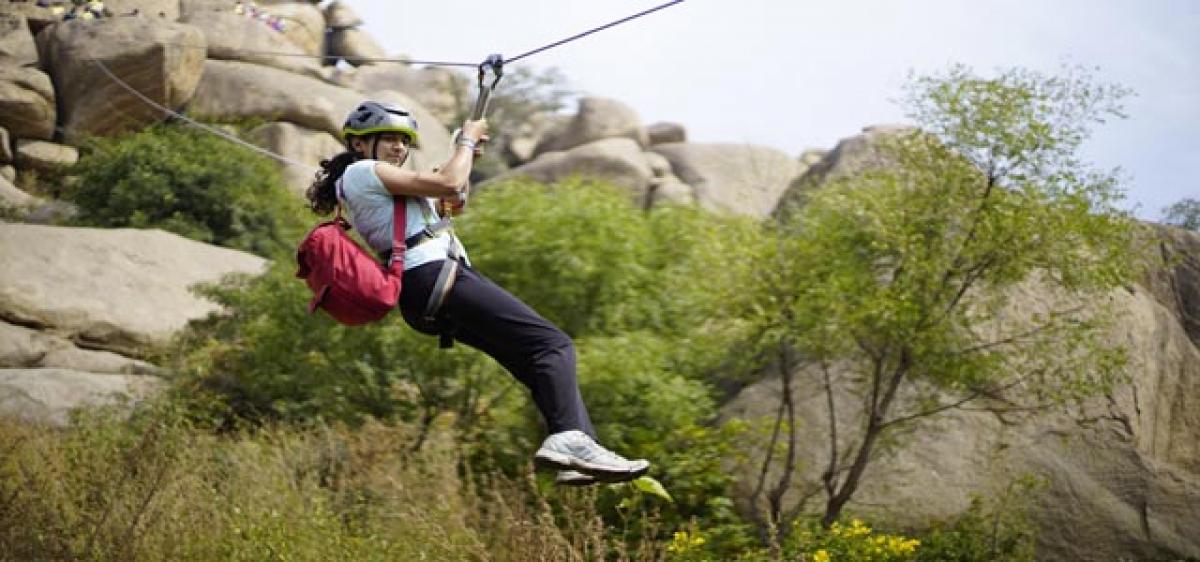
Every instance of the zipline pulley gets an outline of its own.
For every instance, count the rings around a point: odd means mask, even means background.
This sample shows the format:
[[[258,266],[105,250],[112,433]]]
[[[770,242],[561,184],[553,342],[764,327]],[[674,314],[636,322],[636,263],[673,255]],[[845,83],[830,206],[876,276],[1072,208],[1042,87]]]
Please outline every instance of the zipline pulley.
[[[491,95],[503,75],[503,67],[504,63],[503,56],[499,54],[490,54],[478,67],[478,82],[479,92],[471,119],[478,120],[486,116]],[[489,85],[486,80],[489,68],[494,77]]]

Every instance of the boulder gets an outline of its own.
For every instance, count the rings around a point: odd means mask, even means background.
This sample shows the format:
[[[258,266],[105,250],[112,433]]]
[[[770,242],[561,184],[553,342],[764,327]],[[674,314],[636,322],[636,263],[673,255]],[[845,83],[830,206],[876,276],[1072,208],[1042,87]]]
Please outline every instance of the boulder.
[[[298,75],[275,68],[235,61],[209,60],[204,63],[204,70],[194,96],[188,105],[189,114],[199,118],[243,119],[254,118],[273,121],[282,120],[338,136],[346,114],[365,98],[362,94],[308,77]]]
[[[781,195],[799,172],[799,164],[790,156],[774,148],[741,144],[695,143],[674,143],[653,146],[650,150],[665,157],[670,163],[674,174],[682,181],[692,186],[698,204],[708,210],[730,212],[758,217],[768,216],[775,207]]]
[[[900,528],[919,528],[934,520],[952,516],[968,507],[972,493],[993,494],[1016,478],[1031,474],[1045,479],[1047,486],[1026,499],[1032,502],[1032,519],[1039,529],[1038,560],[1171,560],[1200,557],[1200,349],[1189,336],[1174,309],[1163,304],[1155,290],[1139,284],[1106,296],[1118,317],[1106,338],[1128,352],[1130,381],[1076,408],[1026,417],[993,414],[983,410],[951,410],[903,435],[904,446],[874,460],[848,510],[883,519]],[[821,474],[828,461],[829,426],[821,375],[816,369],[799,369],[793,390],[799,427],[799,458],[804,458],[787,501],[821,490]],[[744,387],[723,409],[725,416],[752,420],[774,415],[782,391],[777,377]],[[1036,314],[1063,308],[1065,297],[1030,281],[1012,289],[1003,316]],[[861,400],[840,387],[835,398],[843,427],[851,423],[849,413],[860,409]],[[1165,244],[1175,247],[1200,245],[1200,235],[1189,233]],[[1171,280],[1181,273],[1168,264],[1151,275],[1151,279]],[[834,380],[846,380],[849,372],[841,366],[833,366]],[[754,482],[755,466],[744,467],[744,482]]]
[[[333,30],[329,35],[328,55],[339,57],[351,65],[358,65],[373,59],[386,59],[387,53],[378,42],[363,30],[355,28]]]
[[[51,71],[59,98],[65,137],[69,142],[91,135],[109,135],[128,130],[136,130],[165,119],[165,114],[126,89],[106,73],[105,69],[138,93],[167,108],[178,109],[192,96],[203,68],[206,46],[203,33],[195,27],[156,18],[120,17],[88,21],[73,20],[57,24],[39,33],[39,43]]]
[[[675,123],[663,122],[659,122],[647,126],[648,144],[651,146],[661,144],[687,142],[686,130],[683,125]]]
[[[579,176],[604,180],[629,190],[632,199],[640,205],[644,203],[653,178],[653,173],[639,145],[630,138],[606,138],[565,151],[559,151],[542,154],[532,161],[495,177],[480,185],[480,190],[491,184],[515,178],[522,177],[545,183],[551,183],[574,176]]]
[[[147,397],[163,386],[163,381],[155,377],[134,375],[96,374],[66,369],[0,369],[0,416],[15,418],[31,423],[42,423],[60,427],[67,425],[71,410],[84,406],[122,405]]]
[[[37,47],[25,16],[19,13],[0,13],[0,65],[11,66],[32,66],[38,63]]]
[[[6,323],[0,321],[0,368],[61,368],[94,373],[157,375],[162,372],[156,367],[146,362],[110,352],[79,348],[69,341],[56,335]]]
[[[565,126],[562,130],[548,132],[535,150],[535,154],[565,150],[601,139],[617,137],[629,138],[637,142],[641,148],[649,144],[646,131],[635,111],[620,101],[605,98],[585,97],[580,100],[577,113]]]
[[[325,21],[328,28],[335,31],[343,29],[358,27],[364,24],[364,20],[345,2],[339,0],[335,0],[328,5],[324,10]]]
[[[10,165],[2,165],[0,168],[0,177],[4,178],[10,182],[14,182],[16,179],[16,171],[14,167]]]
[[[27,208],[38,203],[38,198],[28,194],[15,186],[9,178],[0,176],[0,209],[6,209],[10,210]]]
[[[264,5],[267,12],[282,19],[285,25],[282,35],[309,55],[324,55],[326,29],[325,18],[320,8],[311,3],[301,2],[271,2]]]
[[[266,65],[297,73],[317,73],[321,65],[317,60],[306,56],[287,56],[292,55],[305,55],[305,51],[289,40],[282,34],[259,21],[235,13],[231,10],[225,11],[202,10],[193,12],[183,17],[181,22],[197,27],[205,34],[208,59],[234,60]],[[283,53],[278,55],[264,53]]]
[[[432,67],[416,69],[403,63],[383,62],[336,70],[331,78],[333,82],[365,94],[388,90],[400,92],[414,99],[432,113],[440,124],[448,124],[465,112],[470,85],[462,75],[446,68]]]
[[[645,205],[648,209],[661,205],[669,205],[690,206],[696,204],[695,190],[689,185],[681,181],[673,175],[662,178],[656,178],[649,191]]]
[[[820,156],[819,160],[810,164],[787,188],[780,200],[776,214],[782,213],[803,203],[808,192],[826,182],[848,177],[868,171],[884,169],[893,164],[892,159],[880,148],[887,140],[918,132],[917,128],[901,125],[877,125],[865,127],[861,134],[841,140],[832,151],[807,151],[801,155],[801,163],[807,158],[810,161]]]
[[[51,170],[65,168],[73,165],[78,161],[79,155],[78,150],[74,147],[46,141],[21,139],[16,142],[15,163],[22,168],[30,168],[42,170]]]
[[[534,159],[536,147],[546,136],[565,129],[571,118],[567,116],[550,113],[536,113],[528,119],[519,124],[516,131],[506,131],[501,134],[503,154],[510,166],[518,166],[526,163]]]
[[[296,195],[303,196],[312,181],[321,160],[330,158],[346,149],[336,137],[325,132],[315,131],[287,122],[275,122],[258,126],[250,131],[247,136],[248,140],[266,149],[307,165],[303,167],[284,163],[279,163],[287,185]]]
[[[0,13],[12,17],[23,17],[30,31],[35,34],[45,27],[61,20],[62,16],[54,13],[50,6],[40,6],[33,0],[19,1],[10,1],[0,5]]]
[[[374,99],[402,104],[414,114],[420,124],[423,149],[414,153],[413,163],[423,168],[444,163],[449,147],[449,134],[431,113],[413,99],[396,92],[377,92],[367,95],[355,91],[277,69],[235,61],[208,60],[205,65],[205,71],[193,100],[188,106],[189,114],[202,118],[256,118],[274,121],[285,121],[340,138],[342,125],[348,113],[365,99]]]
[[[14,155],[12,149],[12,144],[7,130],[0,126],[0,163],[9,163],[13,161]]]
[[[0,319],[25,326],[49,329],[84,347],[120,352],[134,357],[145,351],[145,347],[163,344],[189,321],[218,310],[215,304],[189,291],[194,284],[215,282],[230,273],[259,274],[266,264],[261,258],[243,252],[211,246],[159,230],[70,228],[23,224],[0,224],[0,260],[7,266],[0,270]]]
[[[0,127],[4,127],[13,137],[20,138],[50,140],[55,133],[56,113],[55,91],[50,76],[35,68],[0,65]]]

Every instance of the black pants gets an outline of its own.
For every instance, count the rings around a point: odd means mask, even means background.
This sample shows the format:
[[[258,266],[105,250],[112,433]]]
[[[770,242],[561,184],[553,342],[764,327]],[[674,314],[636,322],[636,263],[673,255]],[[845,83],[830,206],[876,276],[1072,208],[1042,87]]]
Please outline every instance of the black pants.
[[[539,315],[527,305],[470,267],[462,265],[455,283],[446,298],[435,322],[425,321],[423,314],[442,264],[439,260],[404,272],[400,309],[407,323],[422,333],[436,335],[449,328],[455,340],[480,350],[495,359],[531,391],[534,402],[552,433],[578,429],[595,438],[595,433],[579,391],[576,375],[576,360],[573,342],[564,332]]]

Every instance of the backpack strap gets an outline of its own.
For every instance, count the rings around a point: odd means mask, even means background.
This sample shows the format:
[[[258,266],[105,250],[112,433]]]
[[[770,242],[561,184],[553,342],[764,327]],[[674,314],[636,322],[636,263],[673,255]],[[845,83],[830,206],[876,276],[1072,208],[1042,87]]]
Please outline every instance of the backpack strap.
[[[389,266],[393,274],[399,276],[403,276],[403,269],[404,255],[406,248],[404,234],[406,230],[406,202],[404,197],[400,196],[393,196],[393,223],[392,244],[391,253],[389,259]]]

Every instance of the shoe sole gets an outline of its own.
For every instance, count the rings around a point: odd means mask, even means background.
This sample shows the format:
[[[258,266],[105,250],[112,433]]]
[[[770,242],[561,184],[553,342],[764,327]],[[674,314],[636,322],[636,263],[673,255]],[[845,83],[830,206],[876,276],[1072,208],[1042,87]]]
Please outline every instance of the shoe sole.
[[[601,465],[595,465],[571,456],[565,455],[559,453],[539,451],[535,456],[535,464],[539,469],[554,470],[574,470],[591,476],[598,481],[609,483],[629,481],[638,478],[646,473],[649,468],[649,464],[637,470],[631,471],[616,471],[606,468]]]
[[[601,482],[594,477],[589,476],[585,478],[576,478],[563,480],[557,479],[555,480],[555,484],[559,486],[570,487],[584,487],[600,483]]]

